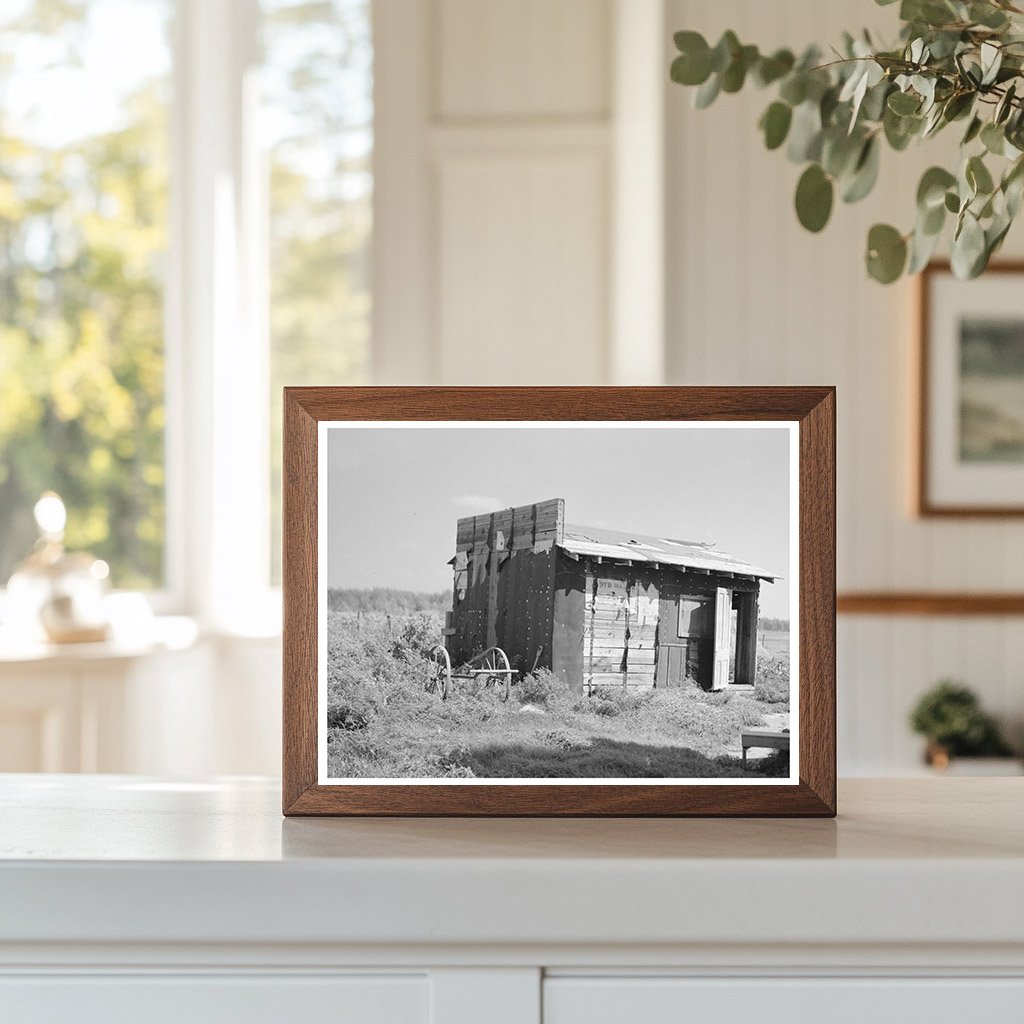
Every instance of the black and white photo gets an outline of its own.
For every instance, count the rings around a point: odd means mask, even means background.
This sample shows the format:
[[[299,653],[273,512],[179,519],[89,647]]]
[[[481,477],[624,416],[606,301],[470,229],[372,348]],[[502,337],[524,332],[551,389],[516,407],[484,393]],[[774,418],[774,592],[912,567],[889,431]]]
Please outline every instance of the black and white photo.
[[[699,423],[336,422],[319,424],[320,782],[554,782],[795,783],[797,772],[797,426],[768,421]]]

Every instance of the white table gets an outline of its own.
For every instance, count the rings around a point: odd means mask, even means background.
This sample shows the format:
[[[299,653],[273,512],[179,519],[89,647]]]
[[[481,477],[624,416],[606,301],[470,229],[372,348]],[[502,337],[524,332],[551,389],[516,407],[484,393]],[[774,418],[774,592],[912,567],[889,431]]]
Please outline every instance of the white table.
[[[746,1019],[768,1024],[873,1022],[1018,1024],[1024,1017],[1024,790],[1014,779],[849,780],[841,784],[839,820],[283,820],[276,785],[251,779],[180,783],[132,776],[0,776],[0,1019],[29,1024],[46,1021],[263,1022],[556,1024]]]

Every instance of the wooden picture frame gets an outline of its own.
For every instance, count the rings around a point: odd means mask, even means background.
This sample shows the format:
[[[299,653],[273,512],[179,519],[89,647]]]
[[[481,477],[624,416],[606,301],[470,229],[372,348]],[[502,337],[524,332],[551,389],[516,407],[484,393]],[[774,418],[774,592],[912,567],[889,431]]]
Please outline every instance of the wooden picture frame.
[[[830,387],[581,387],[513,388],[383,387],[306,387],[284,389],[283,597],[284,611],[283,708],[283,813],[289,815],[417,816],[832,816],[836,815],[835,630],[835,390]],[[728,785],[700,785],[674,780],[537,784],[525,779],[516,784],[407,784],[400,779],[381,785],[322,782],[319,772],[318,634],[319,612],[319,481],[321,424],[351,425],[351,421],[393,425],[501,421],[539,427],[552,423],[600,426],[721,425],[794,424],[793,465],[797,467],[795,494],[798,577],[798,777],[757,785],[740,779]]]
[[[991,474],[984,465],[968,466],[958,476],[953,464],[951,429],[953,410],[952,360],[956,358],[947,336],[949,309],[977,314],[984,311],[995,289],[1005,289],[1010,308],[1020,302],[1007,286],[1007,277],[1018,277],[1017,290],[1024,282],[1024,261],[1000,261],[989,264],[982,278],[962,283],[953,277],[949,261],[933,261],[920,273],[917,283],[917,328],[915,373],[917,396],[916,435],[914,442],[913,510],[920,518],[1008,518],[1024,516],[1024,500],[978,500],[978,495],[997,485],[987,480]],[[1009,471],[1018,478],[1018,489],[1024,494],[1024,461]],[[948,298],[944,292],[955,287],[958,296]],[[1024,324],[1024,313],[1013,315]],[[958,487],[962,497],[949,493]],[[960,423],[961,438],[966,428]],[[942,345],[935,340],[941,335]]]

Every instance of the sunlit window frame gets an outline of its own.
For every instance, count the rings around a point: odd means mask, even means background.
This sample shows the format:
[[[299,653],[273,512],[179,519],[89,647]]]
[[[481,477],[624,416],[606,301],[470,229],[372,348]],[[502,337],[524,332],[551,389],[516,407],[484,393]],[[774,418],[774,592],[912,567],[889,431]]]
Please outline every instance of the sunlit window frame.
[[[280,590],[271,587],[269,569],[269,460],[266,232],[266,161],[258,146],[260,5],[254,0],[177,0],[174,27],[174,93],[171,116],[170,261],[165,293],[167,513],[166,590],[151,595],[154,611],[191,614],[209,631],[261,635],[280,629]]]
[[[270,442],[269,403],[268,158],[259,141],[261,8],[258,0],[173,0],[169,223],[164,301],[166,517],[164,586],[143,592],[156,614],[192,616],[206,634],[268,637],[281,631],[281,591],[270,583]],[[374,4],[375,175],[379,167],[376,146],[381,111],[389,122],[388,163],[395,169],[388,184],[390,215],[379,219],[379,189],[374,189],[374,235],[374,287],[403,296],[402,303],[373,304],[372,378],[414,383],[432,383],[435,368],[424,365],[423,319],[415,313],[426,301],[430,272],[405,243],[412,223],[425,221],[427,204],[419,186],[425,111],[409,104],[409,85],[423,64],[421,45],[428,17],[425,0],[408,0],[408,5]],[[378,56],[386,55],[388,88],[382,90]],[[0,622],[4,617],[4,594],[0,580]],[[379,251],[390,251],[389,261],[380,260]]]

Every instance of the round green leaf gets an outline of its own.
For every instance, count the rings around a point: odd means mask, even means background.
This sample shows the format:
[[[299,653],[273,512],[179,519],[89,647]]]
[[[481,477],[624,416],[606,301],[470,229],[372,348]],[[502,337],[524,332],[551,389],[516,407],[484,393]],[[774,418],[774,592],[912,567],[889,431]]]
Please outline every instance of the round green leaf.
[[[864,145],[852,175],[844,185],[842,192],[842,200],[847,203],[856,203],[868,195],[874,187],[877,181],[879,170],[879,145],[876,137],[871,137]]]
[[[812,101],[806,101],[794,110],[791,126],[788,136],[787,155],[790,160],[796,163],[818,160],[822,150],[822,125],[819,104]]]
[[[951,267],[957,277],[964,280],[977,276],[984,267],[986,255],[986,246],[985,233],[977,219],[970,212],[965,212],[953,242],[951,256]]]
[[[785,140],[788,133],[792,119],[792,108],[780,101],[775,101],[766,109],[760,123],[764,133],[766,149],[773,150],[779,148]]]
[[[851,136],[844,129],[837,127],[829,127],[824,130],[821,163],[826,173],[835,178],[839,178],[855,170],[861,159],[865,144],[863,134]]]
[[[795,205],[798,218],[804,228],[812,232],[817,232],[823,229],[829,220],[832,208],[834,191],[832,181],[817,164],[811,164],[803,173],[798,182],[795,197]]]
[[[961,146],[966,146],[978,136],[984,123],[975,115],[971,120],[961,142]]]
[[[742,47],[738,38],[732,30],[726,30],[721,37],[711,53],[711,62],[712,70],[720,74],[728,68]]]
[[[802,71],[794,71],[782,83],[779,90],[780,97],[786,102],[793,106],[803,103],[807,95],[807,77]]]
[[[705,83],[700,86],[695,93],[694,104],[697,109],[705,109],[711,105],[720,93],[720,76],[717,74],[712,74]]]
[[[960,207],[960,199],[957,193],[953,191],[945,193],[944,202],[945,208],[951,213],[958,214]]]
[[[721,74],[721,83],[722,91],[728,93],[738,92],[743,87],[747,73],[758,59],[758,49],[753,46],[742,46],[734,55],[732,62]]]
[[[708,78],[712,70],[711,51],[704,37],[700,33],[689,31],[676,32],[674,37],[677,48],[681,55],[673,60],[670,73],[672,80],[681,84],[691,86],[703,84]]]
[[[995,155],[1003,155],[1005,144],[1005,137],[1004,130],[1000,125],[989,122],[985,124],[980,131],[980,138],[987,151]]]
[[[887,102],[889,109],[895,114],[900,116],[913,115],[918,112],[920,105],[920,99],[912,94],[895,91],[889,95]]]
[[[908,273],[915,274],[922,270],[927,265],[934,253],[940,237],[940,233],[927,233],[921,230],[920,226],[913,233],[910,246],[909,263],[907,269]]]
[[[966,170],[967,181],[974,189],[977,194],[990,194],[994,188],[994,183],[991,175],[980,156],[974,156],[969,159]]]
[[[956,184],[956,177],[948,171],[940,167],[934,166],[927,169],[920,180],[917,192],[917,204],[920,209],[926,210],[944,203],[947,190]]]
[[[782,49],[769,56],[762,57],[754,69],[754,77],[759,85],[766,86],[777,80],[782,78],[791,71],[795,63],[794,54],[788,50]]]
[[[902,273],[907,260],[907,245],[905,240],[897,229],[888,224],[876,224],[869,230],[867,242],[866,265],[869,275],[875,280],[883,284],[888,284],[898,279]]]
[[[925,209],[919,209],[917,229],[921,234],[932,236],[940,234],[944,225],[947,210],[943,202],[936,206]]]
[[[974,92],[967,92],[952,96],[947,100],[942,109],[942,117],[947,123],[966,116],[971,110],[976,98]]]
[[[883,126],[886,139],[894,150],[901,151],[905,149],[909,143],[921,130],[924,123],[924,118],[916,115],[910,116],[901,116],[894,113],[887,107],[883,113]]]

